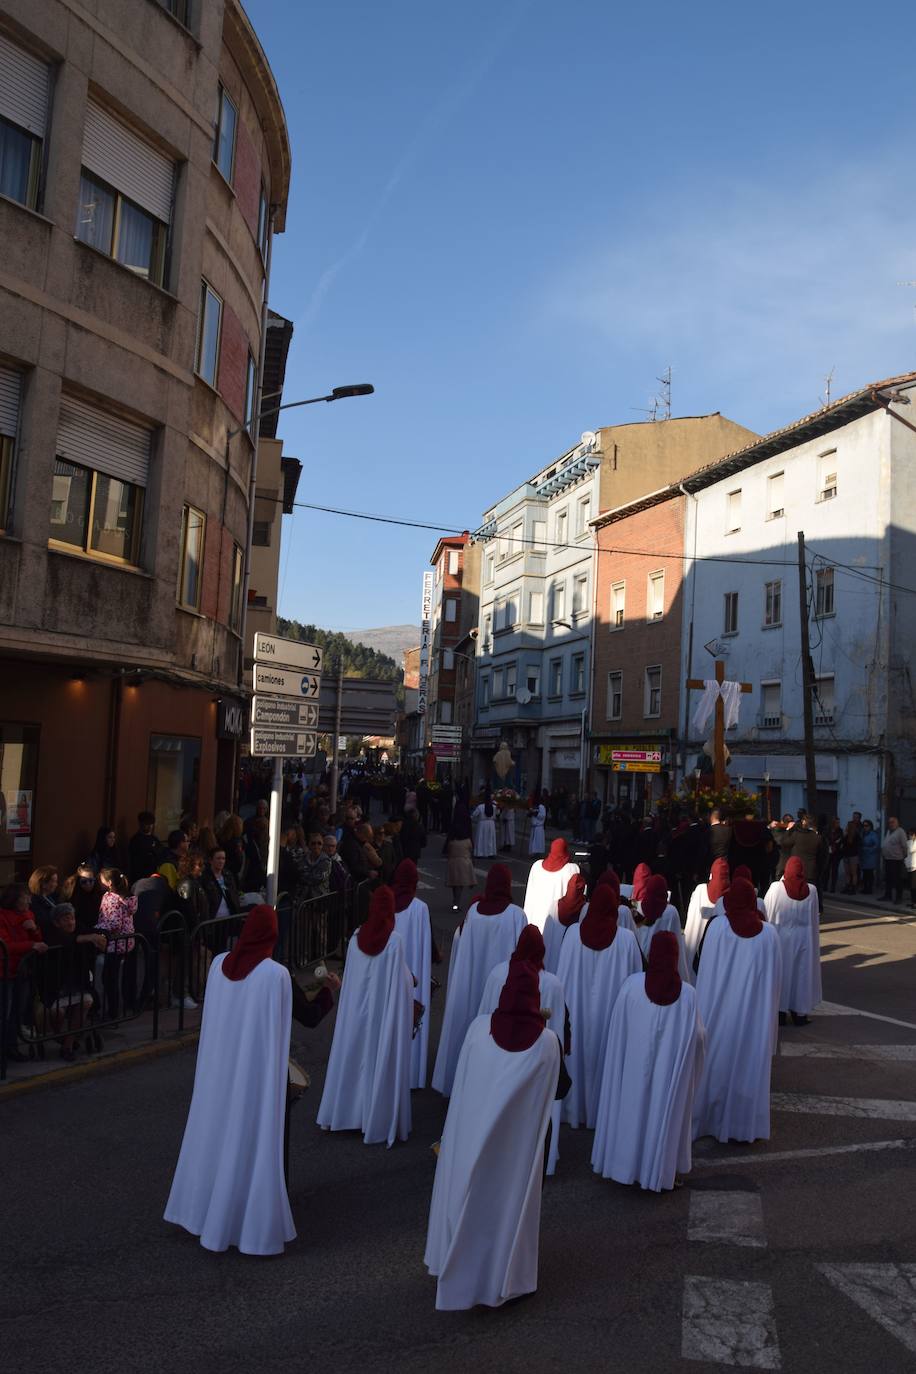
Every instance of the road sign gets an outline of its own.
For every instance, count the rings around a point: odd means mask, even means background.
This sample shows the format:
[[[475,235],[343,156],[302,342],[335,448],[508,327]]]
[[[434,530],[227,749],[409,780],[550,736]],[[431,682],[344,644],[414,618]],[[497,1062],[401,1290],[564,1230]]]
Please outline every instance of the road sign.
[[[317,700],[320,689],[321,678],[314,674],[302,674],[297,670],[267,665],[256,661],[254,665],[254,692],[299,699],[303,698]]]
[[[397,708],[393,683],[379,680],[344,678],[341,703],[340,734],[361,736],[373,734],[390,735],[393,731]],[[319,704],[319,729],[333,734],[335,728],[337,685],[337,677],[325,676],[322,680]]]
[[[313,701],[293,701],[288,698],[261,696],[253,697],[251,725],[315,729],[318,723],[318,703]]]
[[[434,741],[431,746],[432,751],[437,758],[460,758],[460,744],[456,742],[438,742]]]
[[[311,757],[315,755],[317,747],[317,734],[313,731],[292,731],[253,727],[251,730],[250,749],[252,756],[272,757]]]
[[[449,742],[454,741],[460,741],[462,737],[462,728],[460,725],[452,726],[447,726],[437,725],[432,727],[431,734],[433,741]]]
[[[282,638],[258,632],[254,640],[254,656],[257,661],[290,668],[298,668],[314,674],[321,674],[323,659],[323,652],[319,647],[299,641]]]

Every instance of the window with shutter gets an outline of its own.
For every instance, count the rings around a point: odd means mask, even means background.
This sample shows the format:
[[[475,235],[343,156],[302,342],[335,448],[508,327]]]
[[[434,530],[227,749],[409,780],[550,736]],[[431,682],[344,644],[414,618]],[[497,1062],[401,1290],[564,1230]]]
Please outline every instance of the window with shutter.
[[[32,208],[37,208],[39,177],[43,142],[46,132],[49,97],[49,70],[47,65],[0,33],[0,194]]]
[[[78,398],[65,396],[61,401],[58,424],[57,455],[53,470],[50,527],[50,544],[73,548],[114,562],[137,563],[144,491],[147,484],[151,449],[151,430],[88,405]]]

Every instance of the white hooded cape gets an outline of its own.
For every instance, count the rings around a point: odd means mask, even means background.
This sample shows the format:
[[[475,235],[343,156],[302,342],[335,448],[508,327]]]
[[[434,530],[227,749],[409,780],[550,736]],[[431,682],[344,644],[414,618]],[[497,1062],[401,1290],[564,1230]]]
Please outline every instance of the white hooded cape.
[[[546,849],[545,827],[546,819],[546,808],[540,803],[535,809],[535,813],[531,818],[528,852],[530,856],[543,854]]]
[[[426,1087],[429,1036],[431,983],[431,929],[428,905],[415,896],[408,907],[395,915],[395,929],[402,937],[408,967],[416,982],[413,995],[425,1008],[419,1029],[412,1042],[410,1072],[410,1088],[422,1088]]]
[[[779,1010],[783,1012],[794,1011],[800,1015],[808,1014],[822,999],[819,933],[819,901],[816,887],[809,885],[809,895],[804,900],[794,900],[788,896],[783,880],[779,880],[770,886],[765,899],[766,918],[777,932],[781,949],[782,971]]]
[[[565,1029],[566,1006],[563,988],[557,977],[544,969],[539,972],[540,1004],[542,1009],[550,1012],[546,1025],[563,1041]],[[508,976],[510,962],[504,961],[492,970],[487,980],[478,1010],[480,1015],[490,1015],[497,1009],[500,995]],[[555,1173],[559,1155],[559,1131],[561,1120],[561,1101],[555,1100],[551,1109],[551,1136],[548,1151],[547,1174],[551,1176]]]
[[[678,974],[684,982],[692,982],[689,973],[684,937],[677,908],[669,904],[663,913],[651,926],[641,925],[636,926],[634,931],[644,959],[648,961],[650,944],[654,935],[660,931],[668,931],[676,935],[679,950],[678,965]]]
[[[528,879],[524,903],[524,908],[529,922],[537,927],[543,934],[548,916],[556,917],[559,900],[565,896],[570,879],[580,871],[578,865],[571,862],[554,872],[545,869],[541,859],[532,864]]]
[[[473,857],[491,857],[497,854],[496,836],[496,808],[493,804],[493,814],[487,818],[484,804],[480,804],[474,810],[471,815],[474,831]]]
[[[598,952],[582,944],[580,924],[571,928],[562,946],[558,975],[564,990],[570,1017],[571,1035],[571,1051],[567,1059],[567,1069],[573,1084],[562,1103],[562,1119],[574,1127],[584,1124],[591,1128],[595,1122],[610,1019],[619,990],[629,975],[642,971],[642,961],[635,935],[630,931],[618,927],[614,940],[608,947]]]
[[[707,1032],[707,1051],[702,1077],[695,1096],[693,1115],[693,1138],[710,1135],[725,1143],[730,1139],[746,1141],[769,1137],[771,1060],[776,1047],[781,966],[779,938],[774,928],[765,922],[757,935],[747,939],[734,934],[726,916],[712,920],[705,938],[696,987],[699,1014]]]
[[[243,979],[233,982],[221,974],[224,953],[213,960],[207,982],[193,1093],[182,1145],[164,1218],[187,1229],[209,1250],[222,1251],[234,1245],[244,1254],[276,1255],[296,1236],[284,1176],[283,1141],[286,1105],[292,998],[290,975],[284,966],[270,959],[263,960]]]
[[[431,1086],[447,1097],[451,1092],[455,1070],[468,1027],[477,1015],[482,993],[491,969],[498,963],[510,957],[527,922],[524,910],[512,903],[499,915],[488,916],[480,915],[475,902],[469,910],[460,933],[453,944],[453,953],[446,992],[446,1002]]]
[[[673,1188],[676,1173],[688,1173],[691,1167],[692,1108],[695,1088],[703,1065],[706,1037],[698,1014],[695,989],[684,980],[677,1001],[668,1006],[655,1005],[645,994],[645,974],[635,974],[626,980],[617,999],[610,1024],[591,1161],[595,1172],[624,1184],[639,1183],[642,1188],[655,1191]]]
[[[459,1058],[438,1158],[431,1202],[425,1261],[430,1273],[438,1278],[436,1305],[438,1310],[463,1310],[478,1304],[498,1306],[512,1298],[536,1290],[544,1139],[559,1076],[561,1044],[551,1030],[545,1030],[528,1050],[512,1052],[501,1049],[491,1037],[489,1016],[480,1016],[470,1026]]]
[[[716,904],[710,900],[706,882],[696,886],[690,898],[684,930],[684,937],[688,967],[691,982],[695,984],[696,976],[693,970],[693,963],[701,942],[706,925],[716,912]]]
[[[412,975],[407,965],[402,937],[395,929],[380,954],[371,956],[360,951],[355,932],[349,942],[328,1067],[317,1120],[320,1127],[332,1130],[361,1130],[365,1144],[406,1140],[411,1129],[410,1062],[414,991]]]

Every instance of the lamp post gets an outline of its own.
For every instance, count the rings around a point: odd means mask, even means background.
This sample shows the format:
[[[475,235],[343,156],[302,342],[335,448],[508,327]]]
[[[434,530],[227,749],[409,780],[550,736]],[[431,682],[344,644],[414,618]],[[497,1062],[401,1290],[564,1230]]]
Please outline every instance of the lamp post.
[[[226,433],[225,455],[227,483],[229,471],[229,443],[244,428],[248,428],[253,443],[249,479],[248,504],[248,520],[239,622],[240,651],[237,679],[240,685],[244,678],[248,601],[250,587],[260,428],[261,420],[291,408],[374,393],[373,384],[354,384],[336,387],[328,394],[299,401],[263,408],[264,399],[273,399],[282,393],[271,393],[265,398],[261,385],[263,374],[263,346],[262,358],[253,412],[246,425]],[[267,878],[268,900],[273,901],[276,896],[279,860],[279,839],[282,797],[282,759],[275,757],[270,802]],[[337,738],[335,734],[335,764]]]
[[[763,780],[765,788],[766,796],[767,823],[771,823],[771,806],[770,783],[770,774],[768,770],[763,773]]]

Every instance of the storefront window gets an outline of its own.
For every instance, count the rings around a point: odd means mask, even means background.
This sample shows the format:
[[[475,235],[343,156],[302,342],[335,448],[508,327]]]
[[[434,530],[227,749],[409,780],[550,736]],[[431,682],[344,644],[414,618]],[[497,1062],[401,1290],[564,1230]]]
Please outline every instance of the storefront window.
[[[177,828],[182,814],[188,813],[196,817],[198,803],[201,741],[197,738],[160,735],[152,735],[150,741],[148,809],[156,815],[157,834],[164,837],[169,831]]]
[[[34,828],[34,809],[39,733],[39,727],[0,722],[0,881],[7,882],[27,874],[33,866],[31,858]]]

